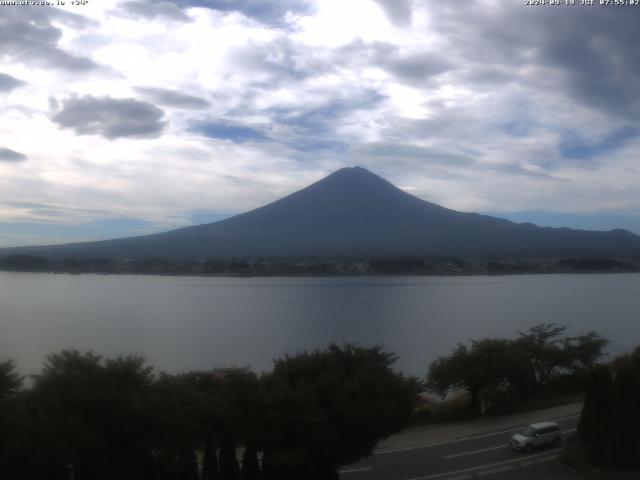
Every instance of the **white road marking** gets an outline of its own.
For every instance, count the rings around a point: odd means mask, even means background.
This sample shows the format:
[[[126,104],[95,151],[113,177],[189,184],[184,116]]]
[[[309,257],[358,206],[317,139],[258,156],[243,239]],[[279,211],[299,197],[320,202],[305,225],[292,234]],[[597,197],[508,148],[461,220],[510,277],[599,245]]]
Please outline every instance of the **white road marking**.
[[[500,467],[495,469],[483,471],[478,473],[478,476],[482,476],[499,473],[510,470],[511,470],[517,467],[511,465],[507,465],[507,466]]]
[[[399,448],[395,449],[383,450],[374,451],[374,454],[378,455],[412,450],[432,447],[437,446],[445,445],[478,439],[490,437],[512,432],[518,428],[518,427],[510,429],[492,433],[461,438],[430,444],[426,444],[408,447]]]
[[[443,457],[444,459],[448,459],[480,453],[496,450],[501,449],[508,448],[508,445],[504,444],[500,445],[472,451],[465,452],[449,455]]]
[[[455,471],[444,472],[421,477],[416,477],[408,480],[426,480],[464,473],[466,473],[498,466],[521,462],[523,460],[517,457],[516,459],[503,461],[485,465],[483,465]],[[545,456],[549,456],[551,454],[559,452],[562,449],[558,449],[538,454],[532,455],[528,455],[528,459]]]
[[[355,473],[359,472],[370,471],[374,469],[371,467],[363,467],[361,468],[356,468],[344,470],[341,470],[337,473],[344,474]]]
[[[508,444],[504,444],[496,446],[472,451],[465,452],[449,455],[442,457],[445,459],[449,459],[464,456],[487,452],[489,451],[498,450],[504,448],[508,448]],[[561,433],[568,434],[577,431],[577,427],[573,429],[565,430]]]
[[[407,451],[438,446],[484,438],[500,435],[506,433],[512,433],[525,425],[521,425],[516,427],[496,432],[479,435],[474,435],[462,438],[459,438],[446,441],[428,444],[416,445],[417,446],[404,447],[392,449],[374,450],[373,454],[377,455]],[[579,414],[553,419],[551,421],[562,421],[581,417]]]

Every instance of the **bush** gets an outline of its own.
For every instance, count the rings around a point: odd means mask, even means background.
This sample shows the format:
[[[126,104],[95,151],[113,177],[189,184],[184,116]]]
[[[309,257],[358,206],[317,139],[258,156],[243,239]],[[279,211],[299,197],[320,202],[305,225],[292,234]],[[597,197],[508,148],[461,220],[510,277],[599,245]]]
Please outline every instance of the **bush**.
[[[560,455],[560,461],[571,468],[584,471],[588,470],[590,466],[588,459],[588,454],[586,446],[579,440],[568,444],[564,447]]]
[[[640,467],[640,438],[637,433],[640,422],[640,362],[640,346],[633,353],[616,358],[610,365],[596,369],[590,376],[581,418],[578,430],[582,441],[587,445],[589,461],[595,465],[634,468]]]

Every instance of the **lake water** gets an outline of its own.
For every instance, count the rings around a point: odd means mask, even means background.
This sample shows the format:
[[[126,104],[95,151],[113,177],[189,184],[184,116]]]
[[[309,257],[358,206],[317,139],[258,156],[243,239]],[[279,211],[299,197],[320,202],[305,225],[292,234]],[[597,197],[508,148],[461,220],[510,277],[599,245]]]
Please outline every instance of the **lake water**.
[[[322,348],[331,342],[354,342],[363,346],[382,345],[401,356],[396,367],[410,374],[423,376],[430,361],[449,352],[458,342],[485,337],[514,337],[518,331],[544,321],[570,325],[568,334],[579,334],[594,329],[610,340],[611,355],[626,351],[640,343],[640,274],[540,275],[449,277],[257,278],[61,275],[0,272],[0,359],[13,358],[22,373],[37,373],[46,354],[70,347],[108,355],[142,353],[156,369],[174,372],[223,366],[249,366],[256,371],[270,370],[272,359],[306,349]]]

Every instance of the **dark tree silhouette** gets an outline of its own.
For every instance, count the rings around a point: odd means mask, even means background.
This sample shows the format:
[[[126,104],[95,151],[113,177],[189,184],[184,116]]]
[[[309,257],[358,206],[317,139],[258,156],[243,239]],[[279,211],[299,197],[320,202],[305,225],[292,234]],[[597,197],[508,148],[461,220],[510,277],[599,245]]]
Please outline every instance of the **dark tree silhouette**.
[[[580,437],[586,445],[589,460],[596,465],[605,466],[630,467],[635,468],[640,467],[640,437],[638,437],[638,428],[640,424],[640,366],[640,346],[633,353],[618,357],[609,366],[597,368],[590,374],[588,387],[578,430]]]
[[[394,355],[382,351],[381,347],[362,348],[347,344],[343,346],[332,345],[325,351],[306,352],[276,361],[272,373],[264,378],[267,395],[268,422],[265,429],[269,434],[264,444],[265,478],[333,478],[337,467],[357,460],[369,454],[378,441],[403,428],[411,415],[419,389],[418,382],[393,371],[391,367],[395,360]]]
[[[220,453],[220,478],[223,480],[240,480],[241,476],[240,469],[236,455],[236,445],[234,440],[226,435],[222,442]]]
[[[198,471],[197,460],[195,452],[187,447],[184,447],[178,455],[178,480],[198,480]]]
[[[65,351],[48,356],[41,375],[36,376],[31,394],[31,401],[36,413],[33,424],[38,436],[36,443],[36,456],[45,451],[51,462],[66,466],[75,479],[140,478],[147,478],[150,472],[151,460],[148,449],[150,420],[145,408],[145,399],[153,378],[150,367],[144,367],[144,358],[132,356],[103,361],[98,355],[73,351]]]
[[[5,475],[9,478],[16,477],[20,474],[21,467],[15,458],[21,446],[17,443],[17,439],[20,427],[19,420],[20,407],[17,400],[24,379],[16,372],[12,361],[0,362],[0,477]]]
[[[260,480],[260,469],[257,452],[256,448],[252,446],[247,446],[243,454],[242,469],[242,480]]]
[[[428,386],[434,391],[444,396],[451,389],[466,389],[470,394],[471,409],[476,413],[481,413],[482,409],[481,400],[481,394],[490,389],[499,389],[512,374],[512,365],[509,361],[510,353],[510,344],[508,340],[494,339],[486,339],[478,341],[473,341],[470,348],[460,344],[449,357],[441,357],[430,365],[428,379]]]
[[[0,269],[3,269],[11,271],[27,271],[31,272],[46,271],[49,269],[49,262],[45,259],[40,257],[29,255],[22,255],[11,255],[6,257],[0,261]]]
[[[21,389],[21,380],[10,362],[0,363],[0,476],[11,478],[63,480],[198,480],[197,451],[203,452],[203,480],[254,480],[261,478],[324,480],[337,478],[336,468],[368,454],[378,441],[403,427],[411,415],[419,383],[390,369],[395,357],[377,347],[368,349],[347,345],[340,347],[332,345],[328,350],[302,354],[278,360],[272,373],[259,378],[248,370],[229,369],[171,375],[155,375],[141,357],[133,356],[106,359],[92,353],[69,350],[48,356],[40,374],[35,376],[31,389]],[[236,456],[236,446],[244,447],[243,466],[241,471]],[[258,461],[258,451],[263,451],[263,472]],[[215,445],[221,445],[219,457]]]
[[[212,434],[206,435],[204,448],[203,459],[202,480],[215,480],[218,476],[218,459],[216,445]]]
[[[430,365],[427,377],[427,386],[434,392],[443,396],[452,390],[466,390],[470,396],[470,409],[477,414],[481,413],[494,401],[501,396],[527,398],[545,391],[551,380],[562,377],[570,377],[572,382],[565,382],[572,385],[586,382],[586,374],[596,366],[604,348],[608,342],[594,331],[578,337],[561,337],[567,327],[551,324],[538,324],[526,332],[519,332],[519,337],[514,340],[506,339],[494,339],[472,340],[470,346],[459,344],[449,356],[439,358]]]

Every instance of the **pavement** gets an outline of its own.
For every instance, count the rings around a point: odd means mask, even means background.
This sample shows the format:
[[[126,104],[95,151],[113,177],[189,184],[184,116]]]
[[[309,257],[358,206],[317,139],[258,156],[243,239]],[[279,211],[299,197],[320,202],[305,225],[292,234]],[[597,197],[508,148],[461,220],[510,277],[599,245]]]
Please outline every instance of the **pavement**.
[[[517,427],[551,419],[555,419],[580,414],[582,407],[582,402],[545,409],[501,416],[484,418],[463,422],[447,423],[409,428],[381,442],[375,451],[381,451],[442,442],[474,436],[506,429],[510,430]]]
[[[524,468],[514,469],[496,473],[491,475],[487,480],[585,480],[639,480],[640,474],[637,470],[624,469],[601,471],[579,472],[569,468],[556,459],[549,461],[543,462]]]
[[[355,464],[343,467],[340,472],[341,480],[466,480],[485,477],[493,477],[497,480],[509,479],[542,478],[549,480],[577,478],[564,471],[559,473],[543,472],[551,464],[556,471],[557,458],[561,448],[547,448],[527,454],[513,452],[507,445],[512,434],[528,424],[549,420],[557,421],[567,439],[575,432],[582,407],[580,403],[504,416],[480,419],[471,421],[410,428],[381,442],[375,450],[373,455]]]

